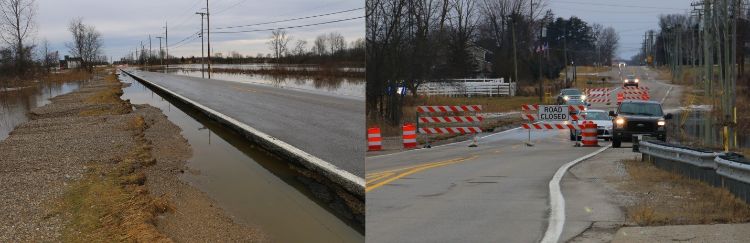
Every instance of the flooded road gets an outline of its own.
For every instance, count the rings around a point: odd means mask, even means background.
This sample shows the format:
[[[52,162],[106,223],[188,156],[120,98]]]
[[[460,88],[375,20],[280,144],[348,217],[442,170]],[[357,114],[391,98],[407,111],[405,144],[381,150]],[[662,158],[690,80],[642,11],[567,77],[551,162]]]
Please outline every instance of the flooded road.
[[[279,88],[302,90],[332,95],[353,97],[357,98],[364,99],[365,95],[365,79],[336,77],[324,78],[302,78],[298,76],[290,77],[285,77],[266,75],[235,73],[212,72],[212,79],[255,84],[267,85]],[[167,69],[148,69],[151,71],[194,77],[207,77],[207,73],[201,73],[200,65],[193,64],[191,65],[181,65]],[[260,68],[270,68],[261,64],[254,65],[227,65],[211,66],[214,68],[220,68],[244,70],[252,70]]]
[[[28,113],[31,109],[43,106],[51,102],[48,99],[61,95],[69,93],[75,90],[79,87],[79,83],[76,82],[62,83],[42,82],[35,84],[30,84],[30,86],[20,88],[6,91],[0,88],[0,141],[4,140],[15,127],[24,122],[28,121]]]
[[[160,108],[169,119],[183,130],[182,134],[189,142],[193,150],[193,155],[186,165],[195,173],[185,173],[182,179],[206,193],[220,205],[234,220],[259,227],[276,242],[364,242],[364,236],[359,227],[351,225],[349,221],[336,216],[329,208],[336,208],[336,205],[326,205],[315,198],[310,192],[304,178],[288,167],[287,163],[255,147],[242,137],[215,122],[196,110],[184,106],[177,102],[162,97],[128,76],[120,75],[121,81],[133,84],[124,89],[123,99],[129,99],[134,104],[147,104]]]

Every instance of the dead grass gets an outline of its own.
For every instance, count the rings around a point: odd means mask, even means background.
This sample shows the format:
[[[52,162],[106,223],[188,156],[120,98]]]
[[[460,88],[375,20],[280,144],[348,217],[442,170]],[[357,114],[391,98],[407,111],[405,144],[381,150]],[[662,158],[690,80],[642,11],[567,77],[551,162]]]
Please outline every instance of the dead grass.
[[[157,230],[154,224],[155,216],[174,209],[164,197],[152,197],[144,185],[147,179],[142,169],[153,164],[157,161],[151,156],[151,148],[148,142],[142,137],[147,126],[142,116],[136,116],[124,126],[133,131],[137,145],[123,158],[117,161],[115,165],[91,163],[84,177],[70,186],[65,192],[59,211],[68,218],[67,224],[63,234],[64,241],[73,242],[108,242],[112,241],[141,242],[171,242],[171,240]]]
[[[64,82],[79,81],[88,80],[93,78],[93,74],[83,70],[65,70],[55,73],[51,73],[41,78],[43,81],[50,82]]]
[[[116,76],[113,72],[106,75],[104,78],[110,86],[86,98],[85,102],[92,105],[91,108],[81,111],[78,115],[85,116],[117,115],[129,113],[131,109],[129,103],[119,98],[123,95],[122,86]]]
[[[706,224],[717,223],[733,223],[750,222],[750,206],[733,195],[727,190],[722,188],[716,188],[697,180],[692,180],[675,173],[658,169],[652,163],[633,160],[624,161],[627,171],[631,178],[623,187],[637,197],[637,203],[626,209],[628,219],[633,223],[644,226],[665,225]]]

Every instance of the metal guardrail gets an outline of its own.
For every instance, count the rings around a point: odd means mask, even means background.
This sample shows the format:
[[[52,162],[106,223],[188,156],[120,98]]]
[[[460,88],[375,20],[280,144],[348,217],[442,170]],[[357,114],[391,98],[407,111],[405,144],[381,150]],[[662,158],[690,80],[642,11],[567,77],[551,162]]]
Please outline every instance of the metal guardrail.
[[[643,155],[643,159],[651,161],[659,168],[679,173],[689,178],[701,180],[716,187],[726,188],[733,194],[750,204],[750,161],[738,155],[707,151],[654,141],[639,141],[640,151]]]
[[[747,162],[735,161],[726,157],[722,156],[717,156],[715,161],[718,166],[716,171],[719,175],[739,181],[750,184],[750,166]]]
[[[721,153],[711,152],[703,152],[679,147],[675,147],[662,145],[648,141],[641,141],[639,145],[642,153],[657,157],[686,163],[697,167],[709,169],[716,169],[717,167],[714,161],[717,156],[721,155]]]

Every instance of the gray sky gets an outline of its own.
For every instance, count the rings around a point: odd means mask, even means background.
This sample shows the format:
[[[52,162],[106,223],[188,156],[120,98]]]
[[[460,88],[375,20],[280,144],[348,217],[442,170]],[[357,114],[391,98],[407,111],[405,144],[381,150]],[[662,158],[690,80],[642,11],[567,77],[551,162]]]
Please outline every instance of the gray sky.
[[[73,17],[82,17],[86,24],[93,25],[103,34],[105,54],[116,59],[134,51],[142,40],[148,49],[148,35],[156,36],[162,34],[165,21],[169,22],[169,42],[175,46],[170,49],[170,55],[179,56],[200,56],[200,37],[182,46],[175,44],[200,30],[200,17],[194,13],[205,7],[205,0],[131,0],[125,1],[103,0],[37,0],[38,7],[37,18],[37,40],[48,39],[54,49],[67,53],[66,42],[70,42],[70,35],[66,27]],[[210,0],[212,30],[221,27],[252,24],[318,15],[364,7],[364,0],[263,0]],[[266,43],[270,35],[269,31],[262,32],[227,34],[211,34],[212,50],[226,54],[232,51],[237,51],[244,55],[255,55],[259,53],[270,53]],[[335,31],[343,34],[348,42],[365,37],[365,24],[364,18],[335,23],[286,30],[293,40],[307,39],[311,48],[313,38],[322,33]],[[247,30],[275,28],[311,24],[364,16],[364,9],[345,13],[288,22],[226,30]],[[154,51],[158,50],[159,43],[158,39],[152,38]]]
[[[620,47],[617,53],[618,56],[629,60],[631,56],[637,54],[643,40],[643,36],[646,31],[652,29],[656,30],[658,27],[658,15],[663,14],[686,13],[690,9],[692,9],[690,0],[549,0],[549,4],[548,8],[553,10],[557,17],[564,17],[577,16],[590,24],[599,23],[606,27],[609,26],[614,27],[620,36]]]

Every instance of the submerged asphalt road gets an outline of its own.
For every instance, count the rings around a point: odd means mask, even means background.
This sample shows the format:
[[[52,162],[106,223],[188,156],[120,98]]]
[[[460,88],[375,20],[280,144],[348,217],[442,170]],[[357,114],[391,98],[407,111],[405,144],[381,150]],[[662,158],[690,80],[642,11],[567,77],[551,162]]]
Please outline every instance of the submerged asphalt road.
[[[366,158],[367,201],[366,238],[368,242],[536,242],[541,240],[546,229],[549,212],[549,191],[548,184],[555,172],[564,164],[594,152],[600,148],[575,148],[569,139],[567,130],[547,131],[532,131],[532,140],[537,146],[526,148],[527,130],[515,129],[480,139],[479,148],[469,148],[467,142],[382,156]],[[671,86],[643,77],[643,85],[652,89],[652,100],[661,100]],[[593,109],[607,109],[615,106],[593,105]],[[647,72],[641,68],[631,68],[631,72]],[[600,145],[605,146],[610,143],[600,140]],[[613,87],[621,87],[620,83],[613,83]],[[565,236],[569,232],[566,223]]]
[[[348,97],[341,97],[324,94],[227,81],[208,79],[141,71],[132,71],[132,74],[159,85],[264,132],[360,177],[364,177],[364,168],[363,164],[365,149],[362,141],[365,141],[365,100]]]

